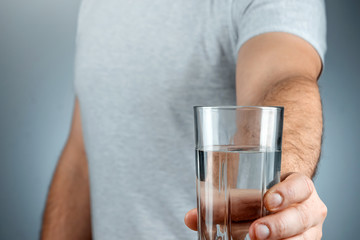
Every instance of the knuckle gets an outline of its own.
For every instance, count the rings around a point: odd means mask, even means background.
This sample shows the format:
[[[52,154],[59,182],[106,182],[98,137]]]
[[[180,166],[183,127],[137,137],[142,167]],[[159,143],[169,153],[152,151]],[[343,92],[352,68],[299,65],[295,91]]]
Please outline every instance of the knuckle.
[[[271,228],[273,229],[269,230],[273,233],[276,233],[276,237],[277,236],[281,237],[285,235],[287,227],[286,221],[287,223],[287,221],[285,217],[280,217],[272,224],[274,224]]]
[[[315,188],[314,185],[313,181],[309,178],[304,175],[302,175],[302,178],[306,187],[307,187],[307,191],[308,195],[311,195],[314,191]]]
[[[328,211],[328,209],[326,205],[322,202],[321,207],[321,215],[323,218],[324,220],[326,218]]]
[[[286,184],[283,189],[283,194],[285,199],[288,198],[288,200],[293,201],[291,200],[295,199],[296,195],[296,192],[293,186],[289,184]]]
[[[305,208],[301,205],[299,205],[295,207],[296,211],[297,215],[298,213],[298,218],[301,225],[301,230],[304,231],[309,228],[311,223],[310,222],[310,215],[308,213],[307,209],[303,209]]]

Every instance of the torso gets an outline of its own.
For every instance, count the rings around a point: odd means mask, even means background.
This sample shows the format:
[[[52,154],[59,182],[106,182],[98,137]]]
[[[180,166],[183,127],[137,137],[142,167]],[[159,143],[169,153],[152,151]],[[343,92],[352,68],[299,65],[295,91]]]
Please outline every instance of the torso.
[[[85,0],[80,11],[77,45],[76,74],[76,93],[80,102],[83,125],[83,131],[90,171],[93,234],[95,239],[154,239],[161,234],[161,239],[193,239],[195,234],[187,229],[183,223],[184,214],[190,209],[196,207],[193,119],[193,105],[235,105],[235,53],[229,20],[229,1],[182,1],[178,0],[170,1],[161,0],[153,1]]]

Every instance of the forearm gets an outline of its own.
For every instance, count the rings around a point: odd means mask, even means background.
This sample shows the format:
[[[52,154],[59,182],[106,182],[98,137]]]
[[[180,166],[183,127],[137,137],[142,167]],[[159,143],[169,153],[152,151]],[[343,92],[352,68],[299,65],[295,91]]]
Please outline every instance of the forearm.
[[[295,172],[300,172],[310,177],[314,175],[319,158],[321,149],[322,127],[322,111],[320,95],[316,79],[312,79],[305,77],[290,77],[270,86],[264,92],[263,99],[260,99],[260,105],[271,106],[284,106],[285,111],[284,116],[283,144],[282,163],[282,173]]]
[[[54,240],[59,239],[63,240],[67,239],[91,239],[90,209],[89,190],[89,184],[87,162],[85,153],[68,143],[58,163],[49,192],[43,219],[43,223],[41,237],[43,239],[50,239]]]
[[[237,105],[244,105],[285,106],[284,119],[282,166],[282,173],[293,172],[300,172],[305,174],[310,177],[313,176],[319,158],[321,146],[322,126],[322,115],[321,102],[317,82],[322,66],[320,57],[311,45],[299,37],[285,33],[266,33],[253,38],[243,45],[239,52],[237,66],[236,79]]]

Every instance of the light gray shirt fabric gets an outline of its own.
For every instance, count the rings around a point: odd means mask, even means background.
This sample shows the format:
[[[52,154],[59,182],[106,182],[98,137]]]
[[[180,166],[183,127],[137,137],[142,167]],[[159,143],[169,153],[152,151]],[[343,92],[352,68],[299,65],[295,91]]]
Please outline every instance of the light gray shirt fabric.
[[[318,52],[323,60],[325,49],[325,22],[324,3],[320,0],[211,0],[171,0],[135,1],[113,0],[84,0],[81,6],[78,25],[75,86],[80,104],[84,139],[89,165],[91,193],[93,239],[196,239],[196,233],[186,228],[183,222],[184,215],[190,209],[196,207],[193,114],[193,105],[235,105],[235,69],[237,53],[242,44],[250,38],[262,33],[277,31],[293,33],[308,41]]]

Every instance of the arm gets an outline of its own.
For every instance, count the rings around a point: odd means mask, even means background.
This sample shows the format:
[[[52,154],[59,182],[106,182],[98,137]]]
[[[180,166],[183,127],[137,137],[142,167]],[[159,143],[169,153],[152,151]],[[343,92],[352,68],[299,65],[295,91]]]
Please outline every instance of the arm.
[[[322,225],[327,213],[326,207],[320,199],[310,178],[314,174],[320,153],[322,129],[322,114],[320,97],[317,83],[317,79],[321,71],[321,62],[317,53],[307,42],[296,36],[285,33],[269,33],[260,35],[249,40],[242,46],[238,54],[236,78],[237,91],[237,105],[255,105],[284,106],[285,112],[283,139],[282,172],[286,178],[280,183],[271,188],[264,197],[264,202],[267,209],[275,213],[259,219],[252,223],[249,229],[249,233],[252,240],[261,239],[320,239],[322,234]],[[197,230],[197,216],[196,209],[188,212],[185,218],[186,225],[193,230]]]
[[[239,52],[238,57],[236,82],[237,88],[237,105],[246,105],[284,106],[285,110],[284,123],[283,152],[282,173],[295,172],[300,172],[310,177],[313,175],[319,158],[320,153],[322,130],[322,115],[321,102],[317,83],[317,79],[320,74],[321,68],[321,62],[319,57],[315,50],[305,41],[293,35],[285,33],[270,33],[257,36],[245,43]]]
[[[298,37],[284,33],[270,33],[257,36],[245,43],[239,51],[237,67],[237,105],[261,105],[284,106],[285,110],[284,121],[282,166],[282,173],[288,176],[284,181],[276,185],[266,193],[264,199],[265,205],[273,214],[257,220],[251,225],[249,232],[251,239],[298,239],[295,237],[301,237],[305,239],[320,239],[322,235],[322,225],[327,213],[326,207],[320,199],[310,178],[314,175],[320,153],[322,130],[322,115],[321,102],[317,82],[318,77],[321,71],[321,63],[320,58],[310,44]],[[290,175],[291,171],[298,173]]]
[[[43,223],[41,235],[41,239],[91,239],[90,208],[88,168],[82,135],[80,112],[78,101],[76,100],[75,105],[71,130],[68,140],[60,158],[53,177],[47,200],[43,219]]]

